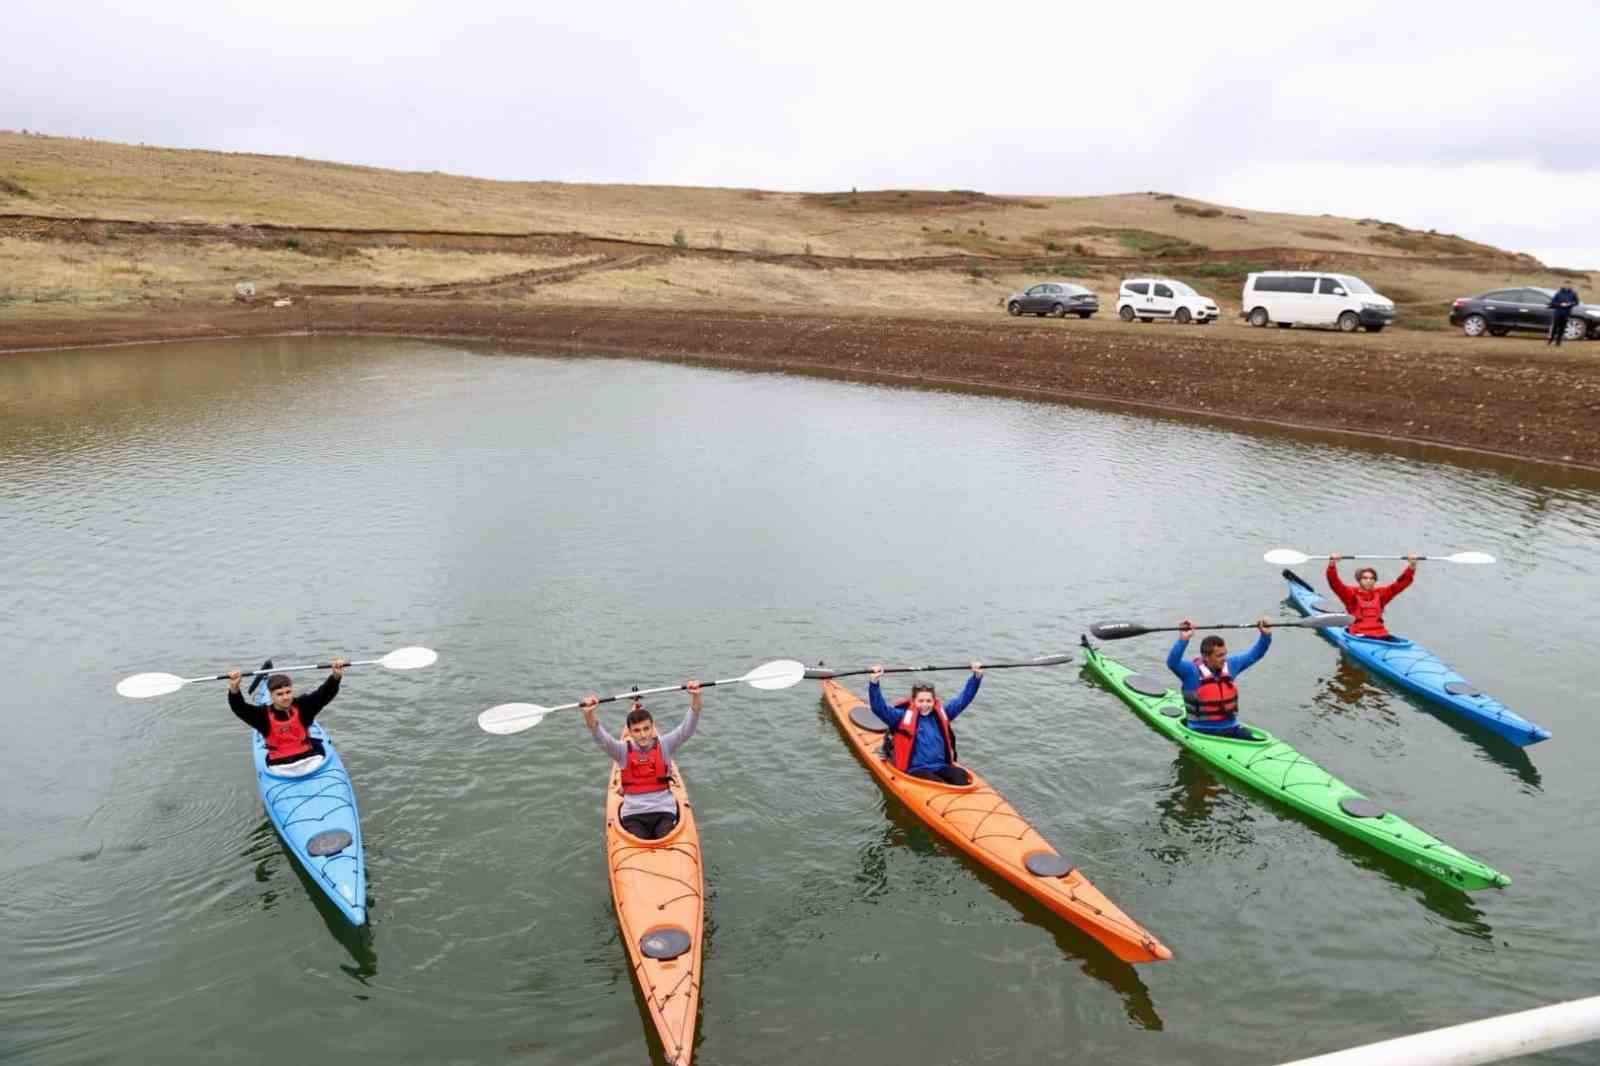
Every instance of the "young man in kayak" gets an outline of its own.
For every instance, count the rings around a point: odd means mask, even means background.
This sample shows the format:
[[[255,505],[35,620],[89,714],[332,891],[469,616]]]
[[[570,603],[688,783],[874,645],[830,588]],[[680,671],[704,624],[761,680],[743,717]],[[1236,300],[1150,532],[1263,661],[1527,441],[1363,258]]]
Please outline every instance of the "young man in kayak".
[[[1264,615],[1256,622],[1259,635],[1254,645],[1246,652],[1229,656],[1224,639],[1215,635],[1206,636],[1201,642],[1200,655],[1191,661],[1185,658],[1187,646],[1195,631],[1193,623],[1186,619],[1180,623],[1179,636],[1169,653],[1167,664],[1170,670],[1180,678],[1183,697],[1189,712],[1185,724],[1192,730],[1212,735],[1252,741],[1261,739],[1254,732],[1237,721],[1238,695],[1235,677],[1263,658],[1271,643],[1270,622]]]
[[[658,735],[650,712],[636,699],[626,719],[626,740],[615,738],[599,726],[595,711],[599,698],[591,693],[580,704],[586,724],[595,743],[621,767],[621,785],[624,796],[619,810],[621,827],[630,834],[641,839],[650,840],[663,838],[675,828],[679,813],[676,799],[670,788],[672,759],[677,749],[696,731],[702,709],[701,686],[697,680],[688,680],[683,687],[690,695],[690,711],[682,723],[666,734]]]
[[[956,747],[951,723],[974,699],[981,683],[983,666],[975,660],[971,665],[972,672],[962,692],[948,704],[941,704],[930,684],[914,683],[908,700],[899,701],[891,708],[885,701],[881,691],[882,665],[872,667],[868,689],[870,710],[888,727],[883,756],[898,769],[913,776],[958,785],[970,784],[970,774],[956,763]]]
[[[1357,619],[1346,629],[1348,633],[1355,636],[1382,639],[1391,637],[1383,622],[1383,610],[1392,599],[1411,585],[1414,579],[1418,557],[1414,552],[1406,556],[1407,564],[1393,583],[1381,586],[1377,585],[1377,571],[1371,566],[1363,566],[1356,572],[1357,588],[1344,585],[1336,569],[1342,557],[1340,553],[1330,553],[1325,576],[1330,588],[1341,601],[1348,613]]]
[[[337,696],[346,661],[336,657],[330,662],[331,674],[314,692],[296,698],[290,677],[285,674],[271,674],[266,681],[271,702],[266,707],[247,701],[241,691],[241,672],[237,667],[228,672],[228,703],[235,715],[262,735],[267,749],[266,763],[273,773],[289,776],[299,776],[315,771],[324,761],[325,751],[321,742],[308,734],[315,717]]]

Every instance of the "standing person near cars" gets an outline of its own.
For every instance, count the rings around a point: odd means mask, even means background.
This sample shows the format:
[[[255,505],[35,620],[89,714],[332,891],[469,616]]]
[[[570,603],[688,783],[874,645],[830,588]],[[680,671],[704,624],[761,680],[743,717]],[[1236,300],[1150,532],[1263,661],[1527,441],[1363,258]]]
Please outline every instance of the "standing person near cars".
[[[1558,347],[1562,344],[1571,312],[1581,301],[1576,291],[1569,286],[1563,285],[1555,294],[1548,305],[1552,312],[1552,320],[1550,332],[1547,338],[1547,345],[1553,344]]]

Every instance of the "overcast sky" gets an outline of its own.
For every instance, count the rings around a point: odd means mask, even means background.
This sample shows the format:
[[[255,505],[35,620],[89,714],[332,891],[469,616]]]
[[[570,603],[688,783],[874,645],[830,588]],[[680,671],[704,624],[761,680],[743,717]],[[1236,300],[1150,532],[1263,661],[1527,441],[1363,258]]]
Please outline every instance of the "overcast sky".
[[[590,4],[533,0],[262,0],[6,1],[0,19],[0,127],[173,146],[285,154],[496,178],[746,186],[813,190],[900,187],[1059,195],[1159,190],[1258,209],[1375,217],[1476,238],[1567,266],[1600,268],[1600,4],[1364,3],[898,3],[767,0]]]

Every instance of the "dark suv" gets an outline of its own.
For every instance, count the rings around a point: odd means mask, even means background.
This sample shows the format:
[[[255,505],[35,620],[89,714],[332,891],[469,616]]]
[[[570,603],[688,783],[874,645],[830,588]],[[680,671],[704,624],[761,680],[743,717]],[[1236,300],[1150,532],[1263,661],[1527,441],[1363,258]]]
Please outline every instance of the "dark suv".
[[[1547,334],[1554,316],[1549,305],[1554,296],[1554,290],[1534,287],[1499,289],[1476,297],[1458,299],[1453,302],[1449,318],[1451,325],[1459,325],[1467,336],[1474,337],[1485,335],[1504,336],[1513,330],[1527,330]],[[1572,310],[1564,335],[1565,340],[1579,340],[1600,336],[1600,307],[1590,304],[1580,304]]]

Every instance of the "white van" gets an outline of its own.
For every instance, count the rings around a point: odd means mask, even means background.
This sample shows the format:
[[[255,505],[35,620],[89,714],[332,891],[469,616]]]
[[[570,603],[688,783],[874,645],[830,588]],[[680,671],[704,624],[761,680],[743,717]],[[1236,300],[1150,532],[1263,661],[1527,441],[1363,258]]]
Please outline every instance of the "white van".
[[[1194,322],[1207,325],[1218,317],[1219,309],[1215,301],[1201,295],[1184,283],[1170,278],[1124,278],[1120,284],[1117,312],[1122,322],[1168,320],[1183,324]]]
[[[1370,332],[1379,332],[1396,318],[1394,302],[1376,292],[1358,277],[1342,274],[1282,271],[1249,274],[1242,290],[1241,315],[1251,326],[1264,327],[1270,322],[1284,329],[1296,324],[1311,326],[1336,326],[1342,331],[1350,333],[1363,326]]]

